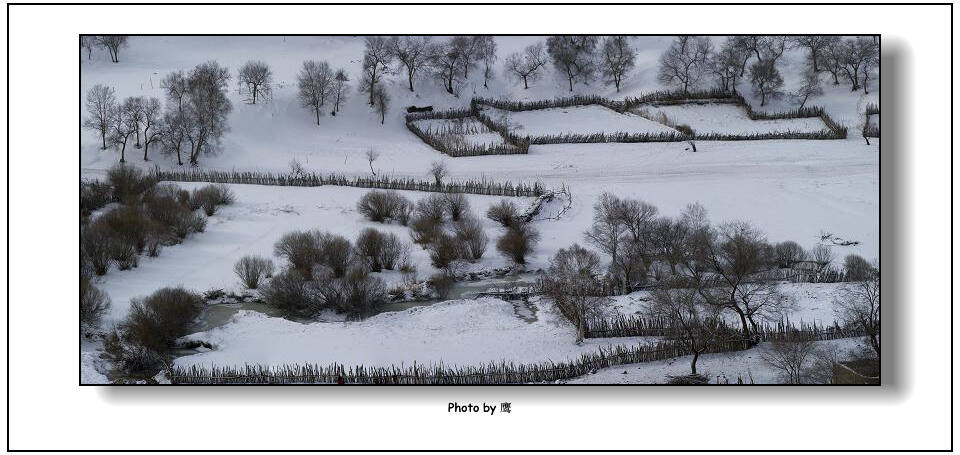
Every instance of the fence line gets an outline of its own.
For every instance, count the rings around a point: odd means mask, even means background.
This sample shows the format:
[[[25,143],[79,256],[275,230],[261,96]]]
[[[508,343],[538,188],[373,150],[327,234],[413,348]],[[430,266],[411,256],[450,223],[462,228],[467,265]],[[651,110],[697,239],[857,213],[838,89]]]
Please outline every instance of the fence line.
[[[405,190],[433,192],[456,193],[518,197],[538,197],[546,192],[541,182],[528,183],[496,182],[484,179],[453,181],[444,182],[439,185],[431,181],[383,176],[371,177],[351,177],[339,174],[300,173],[296,174],[278,174],[254,171],[213,171],[196,169],[188,170],[167,170],[155,169],[154,174],[157,180],[191,182],[201,182],[311,187],[328,185],[378,189]]]

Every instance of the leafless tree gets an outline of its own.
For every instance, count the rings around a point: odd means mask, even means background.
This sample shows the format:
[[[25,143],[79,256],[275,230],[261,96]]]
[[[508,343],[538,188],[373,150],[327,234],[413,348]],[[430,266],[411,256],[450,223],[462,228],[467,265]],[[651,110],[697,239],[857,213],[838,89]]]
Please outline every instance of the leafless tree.
[[[333,93],[336,82],[335,77],[328,63],[324,61],[318,61],[308,60],[303,63],[300,73],[298,75],[298,97],[302,106],[314,110],[317,125],[320,125],[320,117],[322,112],[322,108],[325,104],[327,100]]]
[[[862,37],[844,39],[839,47],[841,70],[850,82],[852,86],[851,91],[857,91],[860,87],[860,81],[861,73],[868,69],[876,58],[876,52],[877,48],[869,38]]]
[[[844,268],[846,281],[865,281],[873,279],[877,272],[876,268],[869,262],[861,256],[854,254],[850,254],[845,257],[844,264]]]
[[[456,89],[461,81],[461,75],[460,71],[465,57],[461,48],[455,44],[456,37],[446,42],[436,43],[431,46],[431,64],[434,74],[443,84],[447,92],[451,94],[456,94]]]
[[[707,37],[690,36],[685,35],[677,37],[666,51],[660,56],[660,66],[658,74],[658,80],[665,85],[676,85],[684,92],[688,92],[690,88],[695,88],[706,71],[708,58],[712,51],[712,44]]]
[[[491,36],[485,35],[475,37],[476,43],[476,59],[484,64],[483,65],[484,88],[488,88],[488,82],[493,76],[493,66],[497,59],[497,49],[495,39]]]
[[[736,93],[737,81],[742,75],[744,56],[750,57],[742,48],[738,47],[735,38],[727,38],[721,47],[720,50],[711,56],[708,62],[708,66],[712,74],[716,77],[718,87],[722,90]]]
[[[469,70],[477,66],[477,53],[480,43],[477,36],[454,36],[450,43],[460,56],[459,61],[460,67],[463,71],[462,79],[467,80],[469,77]]]
[[[596,315],[601,299],[593,295],[598,283],[598,278],[601,274],[600,267],[600,259],[597,254],[582,247],[577,243],[566,249],[560,248],[550,261],[548,270],[543,280],[544,292],[551,298],[562,314],[573,322],[577,330],[577,343],[581,342],[584,338],[587,320],[591,317]]]
[[[878,270],[870,280],[855,283],[840,289],[834,299],[834,310],[838,320],[847,325],[851,325],[863,331],[870,345],[879,359],[880,355],[880,276]]]
[[[809,97],[822,95],[823,91],[820,85],[819,77],[819,73],[813,71],[809,68],[804,71],[804,72],[801,84],[792,94],[793,98],[799,101],[799,108],[802,109]]]
[[[98,44],[108,50],[112,62],[117,63],[119,62],[119,49],[128,45],[128,36],[120,35],[103,35],[98,37]]]
[[[164,91],[167,101],[173,104],[175,109],[182,112],[184,109],[184,103],[189,91],[189,81],[187,76],[182,70],[169,73],[163,78],[160,85]]]
[[[162,124],[163,128],[162,139],[163,137],[164,152],[177,155],[177,165],[182,165],[182,147],[187,136],[188,123],[185,113],[168,104],[166,112],[164,114]]]
[[[359,88],[361,92],[369,93],[369,105],[374,106],[375,89],[381,80],[384,74],[390,70],[389,66],[393,60],[393,53],[390,44],[390,39],[382,36],[368,36],[365,40],[365,49],[362,64],[362,70],[363,76]]]
[[[265,62],[259,61],[248,61],[238,72],[238,83],[242,88],[246,88],[247,93],[252,104],[256,104],[258,99],[269,100],[272,92],[273,73],[270,68]]]
[[[547,38],[547,50],[556,69],[565,75],[568,81],[570,91],[573,91],[574,82],[588,83],[593,79],[596,68],[596,53],[599,37],[592,35],[555,35]]]
[[[438,187],[442,185],[443,180],[449,173],[446,163],[443,161],[433,161],[429,173],[435,180],[435,183]]]
[[[160,141],[165,131],[163,123],[163,115],[160,102],[157,98],[153,97],[145,100],[143,104],[143,135],[144,161],[148,161],[148,153],[150,144],[156,143]]]
[[[89,116],[84,122],[84,127],[97,131],[100,134],[102,142],[102,149],[107,149],[107,137],[114,123],[113,119],[117,114],[117,102],[115,93],[112,88],[98,84],[91,88],[88,92],[86,98],[86,108]]]
[[[391,50],[399,65],[407,74],[409,90],[414,92],[414,80],[419,72],[428,67],[431,58],[430,51],[430,37],[422,36],[404,36],[391,38],[390,43]]]
[[[371,147],[366,150],[365,156],[368,162],[372,175],[376,177],[376,173],[373,167],[373,163],[378,159],[380,154]]]
[[[788,384],[802,384],[806,380],[816,352],[816,346],[812,341],[804,340],[787,340],[770,342],[768,349],[761,352],[762,359],[781,373]]]
[[[691,374],[697,374],[697,363],[700,356],[721,338],[722,325],[720,316],[716,307],[706,304],[701,295],[692,289],[679,289],[675,290],[659,290],[653,291],[647,312],[652,319],[663,319],[674,331],[673,335],[693,356],[691,360]]]
[[[632,70],[635,65],[635,60],[636,52],[630,45],[628,36],[617,35],[605,37],[602,43],[602,51],[600,64],[602,72],[608,83],[612,83],[616,86],[616,91],[619,92],[623,78]]]
[[[345,70],[341,68],[337,70],[334,76],[334,83],[335,101],[333,115],[335,115],[339,112],[341,103],[346,99],[346,95],[349,89],[349,85],[348,83],[350,80]]]
[[[375,89],[374,94],[374,108],[381,118],[381,125],[385,124],[385,116],[388,111],[390,102],[391,100],[385,89],[382,85],[378,85]]]
[[[120,163],[125,163],[125,148],[128,142],[129,137],[135,132],[135,123],[131,120],[130,113],[133,109],[133,103],[132,98],[126,98],[122,104],[118,107],[116,115],[112,116],[111,129],[111,141],[120,147],[121,154]]]
[[[795,44],[808,50],[808,59],[810,62],[812,71],[816,73],[821,71],[819,64],[822,55],[832,43],[839,41],[840,36],[820,35],[803,35],[793,38]]]
[[[821,244],[817,244],[810,252],[810,260],[816,267],[817,274],[821,274],[827,270],[835,257],[833,252],[830,246]]]
[[[218,146],[220,139],[229,128],[227,121],[227,116],[232,110],[232,105],[226,95],[227,85],[230,77],[228,69],[221,66],[215,61],[210,61],[196,66],[190,73],[187,82],[188,91],[184,108],[187,130],[186,136],[191,145],[190,164],[196,166],[202,153],[214,151]]]
[[[623,236],[627,229],[620,216],[621,200],[609,192],[602,193],[594,205],[593,225],[584,235],[587,242],[598,248],[602,252],[611,257],[610,271],[613,276],[625,280],[621,275],[623,261],[621,255],[625,241]]]
[[[92,59],[92,52],[94,47],[98,45],[98,38],[93,35],[80,35],[80,45],[81,49],[86,51],[88,57],[88,61]]]
[[[774,253],[779,267],[784,268],[792,268],[797,264],[806,261],[807,257],[806,251],[798,243],[791,241],[786,241],[775,244]]]
[[[507,229],[497,242],[497,249],[505,256],[509,258],[517,264],[525,264],[527,255],[533,251],[535,245],[539,242],[540,234],[529,224],[524,223],[522,224],[516,224]]]
[[[754,93],[761,96],[761,106],[764,106],[768,97],[773,98],[778,96],[783,86],[783,79],[775,65],[770,61],[760,60],[751,65],[750,70],[750,78],[754,89]]]
[[[832,75],[834,81],[832,85],[840,85],[839,77],[843,74],[844,49],[843,42],[839,40],[827,43],[822,52],[820,66]]]
[[[144,97],[138,97],[128,97],[124,102],[121,108],[125,111],[124,114],[130,123],[135,135],[135,148],[141,148],[140,137],[141,124],[143,124],[145,114],[144,110],[146,101]]]
[[[505,61],[505,72],[508,77],[523,81],[525,90],[529,88],[528,83],[538,80],[542,74],[542,68],[547,64],[547,58],[543,43],[536,44],[527,46],[522,53],[513,53],[508,56]]]

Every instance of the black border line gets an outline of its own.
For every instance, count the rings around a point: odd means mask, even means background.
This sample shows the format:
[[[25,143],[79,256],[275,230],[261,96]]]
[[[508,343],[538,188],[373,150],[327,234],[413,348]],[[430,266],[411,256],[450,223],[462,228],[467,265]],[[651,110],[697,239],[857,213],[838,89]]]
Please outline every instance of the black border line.
[[[12,452],[315,452],[318,450],[262,450],[241,449],[240,450],[224,450],[224,449],[189,450],[189,449],[159,450],[159,449],[135,449],[135,450],[111,449],[111,450],[72,450],[72,449],[43,450],[43,449],[10,449],[10,338],[9,337],[10,316],[10,6],[486,6],[486,5],[501,5],[501,6],[823,6],[823,5],[839,5],[839,6],[950,6],[950,75],[951,108],[950,168],[951,208],[950,266],[951,278],[950,278],[951,303],[953,299],[953,3],[823,3],[823,2],[808,2],[808,3],[328,3],[328,4],[316,4],[316,3],[7,3],[7,450]],[[830,449],[800,450],[800,449],[763,449],[736,450],[736,449],[697,450],[696,452],[953,452],[953,308],[951,304],[950,449],[882,449],[883,450],[845,449],[845,450],[829,450]],[[320,452],[627,452],[633,450],[319,450]],[[277,36],[272,34],[219,34],[206,36]],[[667,450],[637,450],[641,452],[690,452],[690,450],[668,449]],[[191,36],[190,34],[140,34],[139,36]],[[313,34],[293,34],[287,36],[318,36]],[[608,387],[615,384],[595,384],[594,386]],[[663,35],[637,34],[636,36],[663,36]],[[532,34],[502,36],[533,36]],[[351,36],[351,35],[325,35],[325,36]],[[707,36],[724,36],[725,35],[711,34]],[[511,384],[502,384],[503,386],[516,386]],[[632,386],[644,386],[644,384],[637,384]],[[630,384],[618,384],[618,385],[630,385]]]

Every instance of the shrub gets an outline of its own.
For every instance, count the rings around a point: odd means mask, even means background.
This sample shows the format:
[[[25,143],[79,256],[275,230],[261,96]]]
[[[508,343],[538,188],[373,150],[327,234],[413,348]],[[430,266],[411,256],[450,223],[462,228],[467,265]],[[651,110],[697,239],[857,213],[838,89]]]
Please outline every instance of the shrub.
[[[403,269],[409,267],[409,260],[410,248],[409,244],[403,242],[396,234],[391,233],[384,236],[380,252],[379,262],[385,270]]]
[[[142,171],[132,165],[117,164],[108,171],[107,180],[113,188],[113,201],[128,203],[137,201],[141,195],[152,187],[156,182],[152,176],[144,175]]]
[[[463,215],[469,211],[469,202],[464,194],[460,193],[446,193],[445,197],[447,204],[447,210],[452,221],[458,221]]]
[[[506,199],[502,199],[499,203],[490,207],[486,213],[486,217],[500,224],[505,227],[509,227],[517,223],[519,215],[519,211],[517,207],[513,202]]]
[[[94,180],[94,181],[80,183],[80,206],[81,216],[85,218],[93,211],[101,208],[113,200],[113,196],[112,189],[110,185],[106,183]]]
[[[84,257],[96,275],[101,276],[107,273],[112,258],[111,237],[109,229],[104,224],[98,223],[94,223],[84,229],[81,235],[81,250]]]
[[[438,298],[443,299],[447,298],[455,282],[454,278],[444,273],[438,273],[431,276],[428,281],[431,287],[436,291]]]
[[[352,253],[352,247],[350,241],[344,237],[336,234],[325,233],[320,236],[319,241],[321,263],[327,266],[332,270],[335,277],[343,277],[353,258]]]
[[[540,237],[539,233],[527,224],[517,224],[507,229],[506,233],[498,239],[497,246],[498,251],[518,264],[524,264],[526,256],[531,252],[538,241]]]
[[[867,281],[873,279],[877,271],[867,260],[860,256],[855,254],[846,255],[844,262],[845,278],[848,281]]]
[[[339,309],[351,315],[360,316],[369,314],[386,300],[386,294],[384,282],[376,277],[370,276],[365,269],[358,267],[352,267],[342,278],[336,281],[336,285],[340,287],[343,299]]]
[[[191,194],[190,201],[190,205],[193,210],[201,208],[207,216],[212,216],[220,205],[230,205],[235,201],[235,197],[227,185],[223,184],[211,184],[194,190]]]
[[[272,276],[274,266],[272,260],[256,256],[245,256],[236,262],[233,270],[248,289],[257,289],[262,279]]]
[[[432,243],[442,232],[442,222],[430,217],[422,217],[418,215],[410,223],[411,238],[415,244],[426,245]]]
[[[310,231],[295,231],[284,234],[274,245],[274,255],[286,258],[294,269],[301,274],[304,279],[309,279],[312,275],[312,268],[314,264],[321,262],[320,237],[324,234],[315,230]]]
[[[389,219],[394,219],[404,225],[409,218],[409,215],[412,205],[405,197],[394,191],[383,191],[375,190],[367,193],[358,201],[357,206],[358,212],[369,220],[382,223]]]
[[[276,275],[261,290],[265,303],[282,311],[285,315],[304,318],[311,317],[319,311],[322,302],[318,294],[307,280],[297,270],[289,269]]]
[[[449,267],[452,262],[463,257],[462,247],[459,241],[454,237],[441,232],[427,248],[433,266],[442,269]]]
[[[384,239],[384,235],[375,229],[369,228],[365,228],[359,234],[355,242],[356,255],[363,259],[368,266],[370,271],[378,272],[382,270],[382,265],[381,258]]]
[[[679,124],[674,126],[674,130],[675,129],[686,136],[690,136],[691,138],[694,134],[694,131],[689,125],[685,124]]]
[[[434,193],[418,201],[415,209],[416,217],[429,219],[441,225],[448,210],[448,206],[447,198],[442,194]]]
[[[803,247],[792,241],[786,241],[775,244],[774,250],[775,260],[780,268],[793,268],[796,264],[806,260],[807,254]]]
[[[155,229],[154,222],[142,212],[138,205],[124,205],[108,212],[99,217],[94,224],[103,224],[108,227],[116,243],[132,247],[137,254],[143,251],[146,246],[148,238]]]
[[[106,312],[110,305],[109,297],[92,283],[90,277],[81,272],[80,281],[80,318],[81,328],[95,328],[99,326],[102,315]]]
[[[482,257],[488,244],[488,238],[483,230],[480,221],[475,216],[468,214],[455,223],[454,228],[455,235],[460,242],[464,250],[463,252],[465,257],[477,260]]]
[[[188,327],[199,315],[202,309],[203,302],[200,295],[180,287],[172,288],[158,289],[148,297],[133,299],[129,314],[120,326],[124,340],[159,354],[165,354],[177,339],[187,334]]]

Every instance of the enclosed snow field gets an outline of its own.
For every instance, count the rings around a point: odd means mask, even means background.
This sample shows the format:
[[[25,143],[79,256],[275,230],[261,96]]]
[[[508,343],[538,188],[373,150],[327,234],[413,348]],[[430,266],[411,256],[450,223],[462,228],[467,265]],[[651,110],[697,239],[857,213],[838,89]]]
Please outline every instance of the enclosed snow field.
[[[689,104],[665,105],[660,106],[650,105],[637,108],[634,111],[641,112],[646,116],[661,121],[662,116],[666,117],[666,122],[678,125],[684,124],[690,126],[697,134],[744,134],[798,132],[804,133],[824,131],[828,129],[819,117],[775,120],[754,120],[750,119],[743,107],[734,104],[720,103],[701,104],[695,103]]]
[[[622,114],[605,107],[597,105],[563,108],[553,108],[540,110],[513,112],[492,108],[487,105],[483,108],[496,118],[504,118],[514,133],[524,136],[538,136],[568,134],[585,134],[625,132],[630,133],[677,133],[674,129],[631,113]]]

